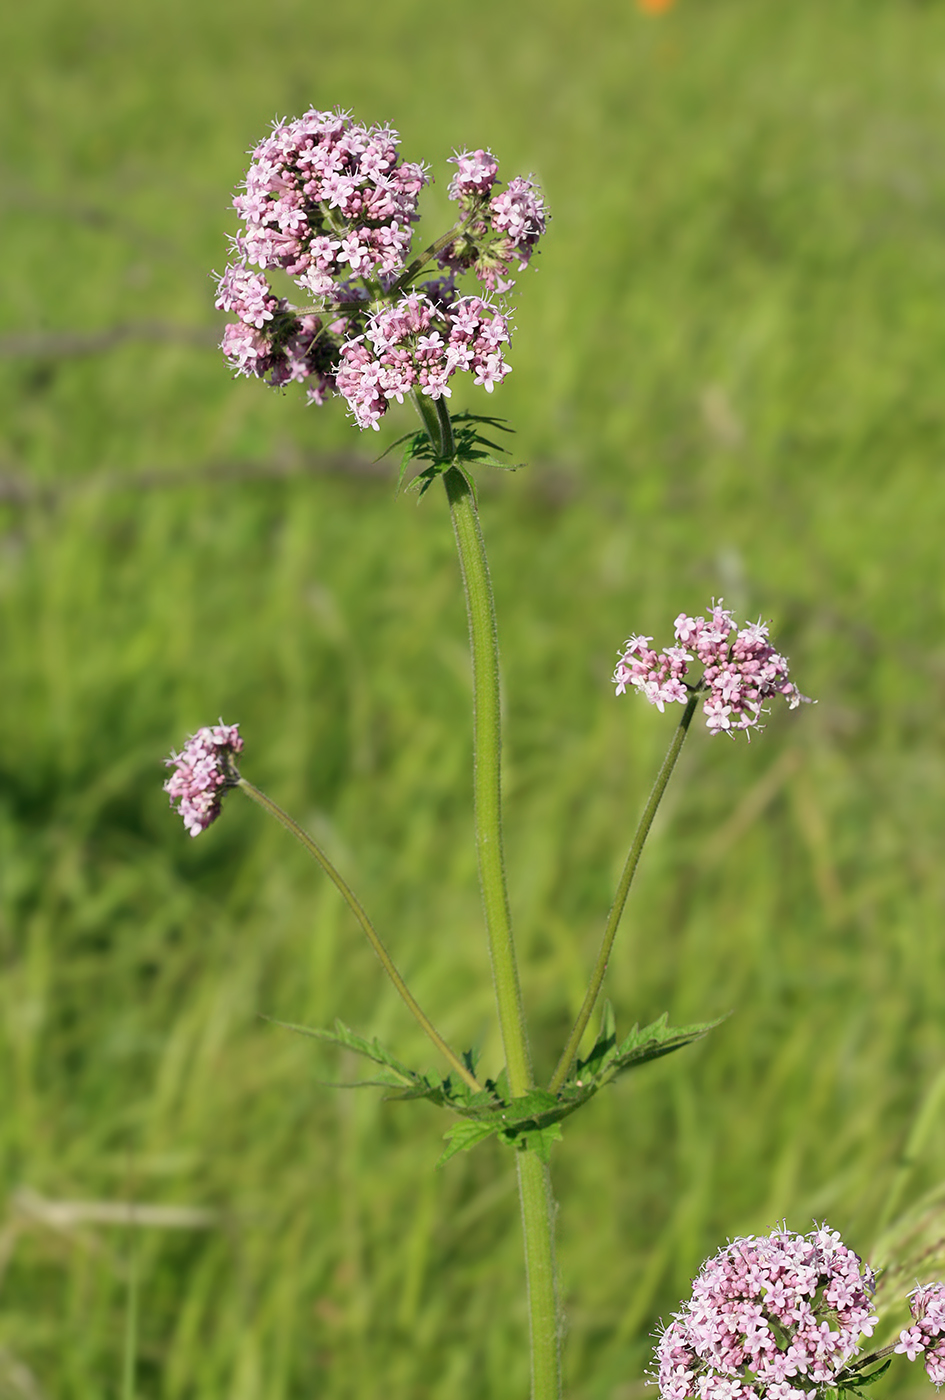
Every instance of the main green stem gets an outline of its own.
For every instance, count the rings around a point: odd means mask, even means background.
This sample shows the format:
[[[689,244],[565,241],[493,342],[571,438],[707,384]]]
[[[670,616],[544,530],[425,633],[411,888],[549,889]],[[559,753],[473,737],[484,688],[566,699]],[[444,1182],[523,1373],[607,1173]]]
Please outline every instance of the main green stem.
[[[476,833],[480,876],[498,1011],[511,1097],[520,1097],[534,1087],[513,939],[503,857],[500,774],[501,744],[498,643],[493,595],[477,509],[470,484],[454,465],[443,474],[465,588],[473,671],[474,788]],[[530,1316],[532,1400],[559,1400],[561,1392],[558,1310],[554,1256],[553,1203],[549,1172],[534,1151],[522,1150],[517,1156]],[[448,415],[437,403],[437,436],[430,435],[445,457]]]
[[[443,1038],[412,995],[365,911],[345,880],[310,835],[290,816],[263,792],[243,777],[239,777],[237,784],[252,800],[262,807],[296,838],[313,857],[336,886],[364,931],[389,978],[408,1007],[429,1038],[460,1077],[477,1093],[483,1088],[468,1068]]]
[[[557,1093],[564,1082],[574,1059],[600,993],[616,934],[642,851],[656,813],[681,750],[699,699],[699,692],[690,696],[656,780],[634,836],[608,918],[597,960],[583,1004],[549,1086],[550,1092]]]

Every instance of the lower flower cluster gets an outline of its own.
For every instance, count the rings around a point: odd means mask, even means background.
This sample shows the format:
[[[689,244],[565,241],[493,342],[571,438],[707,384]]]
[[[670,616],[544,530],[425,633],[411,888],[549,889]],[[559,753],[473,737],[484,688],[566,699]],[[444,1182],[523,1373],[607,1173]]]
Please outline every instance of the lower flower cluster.
[[[810,1393],[837,1388],[842,1372],[856,1353],[861,1338],[869,1337],[877,1320],[870,1306],[875,1283],[871,1271],[835,1232],[824,1226],[804,1236],[781,1228],[767,1236],[738,1238],[704,1264],[694,1283],[691,1299],[665,1330],[657,1346],[657,1379],[662,1400],[806,1400]]]
[[[501,347],[510,340],[507,318],[477,296],[433,300],[415,291],[370,317],[363,335],[344,344],[335,376],[335,387],[345,398],[360,428],[377,428],[392,399],[401,402],[412,389],[435,399],[452,395],[448,382],[457,369],[470,371],[489,393],[510,371]]]
[[[714,733],[761,728],[764,701],[781,693],[792,708],[809,701],[789,678],[787,660],[770,645],[767,625],[758,622],[737,630],[731,611],[723,608],[720,602],[712,606],[708,618],[680,613],[675,622],[676,645],[659,652],[650,648],[651,637],[630,636],[613,677],[617,695],[625,693],[628,685],[636,688],[662,712],[666,703],[686,703],[693,691],[707,691],[703,706],[708,729]],[[702,679],[693,687],[683,681],[694,658],[704,666]]]
[[[196,837],[220,815],[222,794],[239,780],[233,759],[244,748],[238,725],[226,725],[221,720],[219,725],[202,728],[190,737],[179,754],[173,754],[164,762],[175,770],[164,785],[172,806],[176,806],[191,837]]]

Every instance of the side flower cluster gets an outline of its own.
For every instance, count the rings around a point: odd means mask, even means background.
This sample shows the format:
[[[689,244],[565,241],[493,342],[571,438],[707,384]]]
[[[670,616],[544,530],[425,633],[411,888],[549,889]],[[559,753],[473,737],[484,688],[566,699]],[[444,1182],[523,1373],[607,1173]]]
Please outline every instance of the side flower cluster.
[[[343,320],[327,327],[319,316],[311,315],[297,316],[290,312],[285,301],[274,296],[264,276],[252,272],[243,264],[233,264],[220,277],[216,302],[217,308],[234,313],[238,319],[225,325],[221,348],[236,374],[261,378],[277,387],[293,382],[305,383],[309,400],[320,405],[334,386],[333,369],[339,346],[338,332],[344,328]]]
[[[525,269],[547,225],[547,214],[540,189],[532,177],[514,177],[503,191],[494,194],[497,178],[498,164],[491,152],[478,149],[457,154],[453,160],[458,169],[449,186],[448,196],[459,204],[463,230],[440,255],[440,264],[457,274],[472,269],[478,279],[491,290],[506,292],[515,283],[508,273],[514,262],[520,272]]]
[[[729,610],[723,609],[720,602],[712,606],[708,618],[680,614],[675,621],[676,644],[658,652],[650,647],[651,637],[630,636],[612,677],[619,696],[631,685],[640,691],[650,703],[662,710],[667,703],[686,703],[694,691],[707,691],[703,707],[708,729],[713,733],[761,728],[764,701],[781,693],[792,708],[809,701],[789,679],[788,662],[769,643],[767,625],[760,622],[738,629]],[[702,679],[694,686],[683,681],[694,659],[703,665]]]
[[[179,812],[191,837],[195,837],[207,828],[220,815],[223,792],[238,782],[239,776],[234,763],[234,756],[243,750],[243,742],[237,725],[226,725],[221,720],[218,726],[202,728],[190,737],[179,754],[172,754],[164,763],[175,770],[164,785],[172,806]]]
[[[336,388],[345,397],[360,428],[377,428],[392,399],[401,402],[412,389],[435,399],[452,395],[448,381],[458,368],[475,374],[475,382],[490,392],[510,371],[501,348],[510,340],[507,318],[479,297],[452,298],[442,293],[436,301],[419,293],[409,293],[392,306],[370,316],[364,335],[343,345],[336,375]]]
[[[376,426],[391,400],[413,390],[437,397],[450,394],[446,382],[457,369],[470,371],[489,392],[510,372],[501,347],[509,341],[507,319],[478,297],[457,297],[453,279],[470,269],[490,290],[507,291],[513,284],[507,270],[526,267],[547,221],[541,194],[533,180],[517,177],[498,193],[497,160],[483,150],[459,154],[448,194],[460,205],[460,230],[445,249],[441,240],[406,270],[421,189],[430,179],[424,167],[401,159],[398,134],[388,127],[358,126],[346,113],[310,110],[296,120],[279,122],[253,152],[244,187],[232,200],[243,221],[230,262],[219,279],[215,306],[237,317],[225,327],[221,348],[236,374],[261,378],[277,388],[295,382],[305,385],[309,402],[320,403],[334,390],[346,399],[360,428]],[[276,295],[265,273],[273,268],[286,272],[316,305],[300,311]],[[411,289],[421,266],[438,256],[446,278]]]
[[[931,1381],[938,1387],[945,1383],[945,1286],[941,1283],[933,1283],[916,1288],[909,1296],[910,1310],[914,1321],[912,1326],[901,1331],[898,1344],[894,1348],[896,1353],[905,1354],[910,1361],[922,1354],[926,1371]]]
[[[873,1273],[826,1225],[804,1236],[781,1228],[767,1236],[738,1238],[703,1265],[693,1285],[692,1297],[664,1331],[656,1348],[657,1370],[655,1376],[663,1400],[808,1400],[811,1391],[822,1392],[835,1388],[843,1370],[857,1352],[861,1337],[870,1337],[877,1319],[872,1310]]]

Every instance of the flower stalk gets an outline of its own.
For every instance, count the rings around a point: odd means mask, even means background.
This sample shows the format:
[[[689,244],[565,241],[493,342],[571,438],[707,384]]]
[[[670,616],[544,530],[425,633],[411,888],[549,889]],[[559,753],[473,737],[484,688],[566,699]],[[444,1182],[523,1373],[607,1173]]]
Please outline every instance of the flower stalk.
[[[699,691],[690,695],[637,827],[607,920],[601,945],[585,998],[549,1086],[550,1092],[557,1093],[566,1079],[599,996],[617,931],[641,854],[658,808],[667,787],[687,734],[699,699]]]
[[[234,784],[272,816],[302,844],[336,886],[369,940],[385,971],[403,1000],[426,1034],[462,1080],[476,1093],[483,1089],[469,1069],[443,1038],[411,993],[363,907],[340,873],[313,839],[296,821],[263,792],[242,776]]]

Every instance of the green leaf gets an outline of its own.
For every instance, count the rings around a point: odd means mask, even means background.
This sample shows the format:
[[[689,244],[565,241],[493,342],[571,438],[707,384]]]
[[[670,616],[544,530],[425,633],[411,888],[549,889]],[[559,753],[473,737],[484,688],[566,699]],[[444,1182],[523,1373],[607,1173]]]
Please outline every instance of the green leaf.
[[[379,456],[373,459],[374,463],[380,462],[387,456],[397,447],[406,442],[410,441],[416,437],[417,433],[409,433],[401,436],[388,445]]]
[[[506,1104],[510,1101],[510,1091],[508,1081],[507,1067],[503,1067],[495,1081],[489,1080],[486,1084],[486,1088],[491,1091],[497,1099]]]
[[[680,1027],[669,1027],[666,1013],[656,1021],[641,1030],[637,1024],[617,1049],[610,1066],[614,1073],[620,1073],[661,1057],[700,1039],[723,1021],[726,1017],[719,1017],[709,1022]]]
[[[561,1105],[558,1097],[545,1089],[535,1088],[524,1095],[512,1099],[507,1106],[499,1112],[510,1122],[524,1122],[539,1118],[550,1112],[556,1113]]]
[[[509,426],[507,420],[493,416],[478,414],[467,411],[463,411],[452,415],[453,424],[478,423],[484,423],[494,428],[514,436],[515,430]]]
[[[464,1120],[452,1126],[444,1136],[448,1144],[437,1163],[438,1167],[442,1166],[452,1157],[461,1151],[468,1151],[478,1143],[484,1140],[498,1131],[499,1124],[494,1121],[474,1121]]]
[[[591,1051],[585,1060],[577,1060],[573,1078],[592,1079],[600,1073],[616,1051],[616,1034],[614,1013],[611,1002],[607,1000],[603,1005],[600,1028],[597,1039]]]
[[[549,1165],[551,1149],[554,1142],[561,1139],[563,1134],[560,1122],[555,1121],[542,1128],[532,1129],[519,1134],[514,1140],[514,1145],[522,1149],[535,1151],[545,1165]]]
[[[859,1393],[861,1387],[866,1387],[872,1385],[888,1370],[892,1363],[891,1357],[881,1365],[867,1374],[856,1374],[847,1385],[841,1382],[841,1390],[849,1390]]]
[[[357,1035],[343,1024],[340,1020],[336,1021],[334,1030],[307,1027],[293,1023],[289,1023],[267,1016],[266,1020],[275,1025],[323,1042],[339,1045],[361,1055],[386,1069],[390,1074],[377,1082],[387,1085],[394,1084],[412,1087],[424,1082],[423,1077],[406,1067],[376,1039],[370,1042]]]

